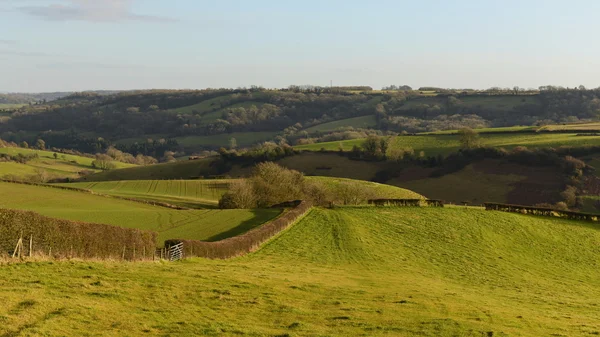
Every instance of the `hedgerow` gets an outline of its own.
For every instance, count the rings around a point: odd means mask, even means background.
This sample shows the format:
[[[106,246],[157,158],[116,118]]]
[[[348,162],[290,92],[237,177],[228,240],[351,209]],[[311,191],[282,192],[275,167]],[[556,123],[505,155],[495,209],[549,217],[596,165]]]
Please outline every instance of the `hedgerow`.
[[[238,236],[229,238],[215,242],[209,242],[190,240],[184,240],[178,239],[165,241],[165,246],[169,247],[183,242],[184,257],[201,257],[213,259],[226,259],[247,254],[259,248],[261,244],[288,227],[311,209],[312,204],[306,201],[301,201],[298,206],[288,211],[276,219],[272,221]]]
[[[135,260],[152,259],[156,248],[158,233],[136,229],[118,227],[102,224],[86,223],[46,217],[31,211],[0,209],[0,255],[13,254],[19,240],[23,238],[23,255],[30,255],[29,244],[31,239],[32,244],[31,255],[43,255],[55,258],[87,258]]]

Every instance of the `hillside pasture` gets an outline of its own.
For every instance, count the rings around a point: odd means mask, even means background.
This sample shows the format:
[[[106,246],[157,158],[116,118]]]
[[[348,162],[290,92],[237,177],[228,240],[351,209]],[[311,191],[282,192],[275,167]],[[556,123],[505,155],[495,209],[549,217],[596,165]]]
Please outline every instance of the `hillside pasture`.
[[[25,164],[19,164],[11,162],[0,162],[0,176],[9,174],[16,176],[24,176],[35,173],[36,170],[43,170],[56,177],[67,177],[74,178],[79,177],[77,173],[83,170],[89,170],[99,172],[100,170],[94,169],[92,165],[94,159],[80,156],[58,153],[55,159],[54,152],[14,147],[5,147],[0,149],[0,153],[15,156],[19,154],[26,155],[37,155],[38,157],[30,160]],[[114,161],[116,168],[124,168],[133,167],[137,165],[123,163]]]
[[[196,160],[189,160],[145,166],[140,166],[122,169],[105,171],[92,175],[80,178],[81,181],[109,181],[132,180],[169,180],[192,179],[218,174],[217,170],[212,166],[219,157],[208,157]]]
[[[205,148],[224,147],[229,148],[231,139],[235,138],[238,147],[249,147],[256,144],[272,140],[279,132],[235,132],[233,133],[221,134],[210,136],[196,136],[176,137],[177,142],[188,151],[200,150],[200,149]]]
[[[255,253],[228,261],[195,259],[178,263],[50,262],[5,265],[0,270],[0,295],[2,299],[0,333],[8,336],[17,334],[54,336],[103,333],[109,335],[143,335],[336,336],[591,336],[600,334],[597,299],[600,295],[600,271],[597,267],[600,232],[595,224],[465,208],[342,208],[332,210],[316,209]]]
[[[596,146],[600,145],[600,137],[591,135],[589,136],[579,136],[573,133],[564,133],[560,134],[548,133],[491,133],[480,135],[483,145],[493,147],[502,147],[509,149],[519,146],[531,148],[571,146]],[[460,148],[460,144],[458,135],[447,134],[443,135],[431,135],[399,136],[392,139],[391,147],[412,148],[417,154],[422,150],[426,156],[446,155],[456,151]],[[361,146],[365,139],[353,139],[355,140],[340,141],[319,143],[295,146],[294,148],[301,150],[318,151],[323,148],[326,150],[337,151],[341,145],[344,151],[350,151],[354,145]]]
[[[506,111],[511,111],[522,105],[536,104],[540,104],[538,97],[534,95],[508,96],[506,95],[496,95],[494,96],[461,96],[456,97],[459,101],[459,105],[471,108],[479,107],[483,109]],[[407,100],[399,110],[399,111],[414,109],[421,105],[427,105],[431,106],[436,105],[443,106],[447,105],[447,98],[434,96],[424,95],[426,97],[420,97]]]
[[[460,171],[447,174],[441,177],[429,177],[433,169],[420,168],[416,167],[407,169],[400,172],[398,177],[386,182],[386,184],[397,186],[411,190],[433,199],[438,199],[453,203],[467,202],[472,205],[480,205],[486,202],[492,202],[531,205],[548,202],[552,203],[560,201],[560,193],[563,187],[560,170],[546,167],[533,167],[504,162],[497,160],[485,160],[469,165]]]
[[[305,129],[304,131],[311,133],[316,132],[328,132],[343,128],[371,128],[377,126],[376,120],[374,115],[369,115],[367,116],[363,116],[345,119],[334,121],[316,125]]]
[[[589,123],[562,124],[552,125],[547,125],[540,127],[540,131],[552,131],[556,132],[565,131],[600,131],[600,122],[591,122]]]
[[[159,243],[167,239],[217,240],[225,237],[238,235],[275,217],[279,214],[280,210],[271,209],[263,210],[202,210],[180,211],[107,197],[97,196],[81,192],[62,190],[56,188],[24,185],[0,182],[0,208],[27,210],[33,211],[49,217],[88,222],[108,224],[128,228],[135,228],[159,232]]]
[[[117,181],[78,183],[58,184],[64,186],[84,189],[105,194],[132,198],[146,200],[154,200],[191,208],[213,208],[217,207],[219,198],[227,191],[230,180],[134,180],[130,181]]]
[[[27,105],[28,104],[16,104],[0,103],[0,111],[4,111],[17,109]]]

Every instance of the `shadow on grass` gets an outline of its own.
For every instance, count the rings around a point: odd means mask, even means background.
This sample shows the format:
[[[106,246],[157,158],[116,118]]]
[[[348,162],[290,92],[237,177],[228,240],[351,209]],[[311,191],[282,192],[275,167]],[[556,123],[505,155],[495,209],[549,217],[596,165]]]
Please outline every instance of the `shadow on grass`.
[[[227,231],[220,233],[209,238],[204,241],[213,242],[223,240],[232,237],[240,235],[247,232],[252,229],[257,227],[270,221],[282,214],[282,210],[275,210],[273,209],[269,210],[259,209],[257,210],[252,210],[253,216],[252,218],[243,222],[239,225]]]

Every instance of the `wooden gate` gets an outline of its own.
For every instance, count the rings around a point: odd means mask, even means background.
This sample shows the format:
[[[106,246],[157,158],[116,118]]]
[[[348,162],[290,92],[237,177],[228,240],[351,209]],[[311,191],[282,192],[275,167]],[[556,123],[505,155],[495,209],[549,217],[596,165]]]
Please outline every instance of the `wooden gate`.
[[[167,259],[171,261],[175,261],[179,260],[183,258],[183,243],[178,243],[178,244],[168,247],[167,252]]]

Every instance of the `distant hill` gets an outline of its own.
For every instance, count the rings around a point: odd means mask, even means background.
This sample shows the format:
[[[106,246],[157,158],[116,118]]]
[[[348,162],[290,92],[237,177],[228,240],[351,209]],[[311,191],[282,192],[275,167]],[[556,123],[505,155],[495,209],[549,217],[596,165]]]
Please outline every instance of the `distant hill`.
[[[260,88],[245,89],[167,90],[128,91],[115,93],[102,91],[74,93],[49,102],[23,106],[14,113],[1,117],[0,138],[17,142],[24,140],[31,141],[38,137],[46,138],[50,146],[75,149],[91,153],[90,143],[97,142],[102,149],[116,143],[124,152],[148,154],[160,157],[166,149],[148,146],[148,139],[168,141],[167,150],[191,153],[231,145],[248,146],[268,140],[280,141],[284,139],[291,144],[312,140],[357,138],[357,129],[383,133],[413,133],[455,130],[462,127],[481,128],[588,121],[599,118],[594,103],[600,101],[600,90],[559,89],[525,93],[461,91],[442,90],[438,91],[347,90],[343,88],[324,88],[268,90]]]

